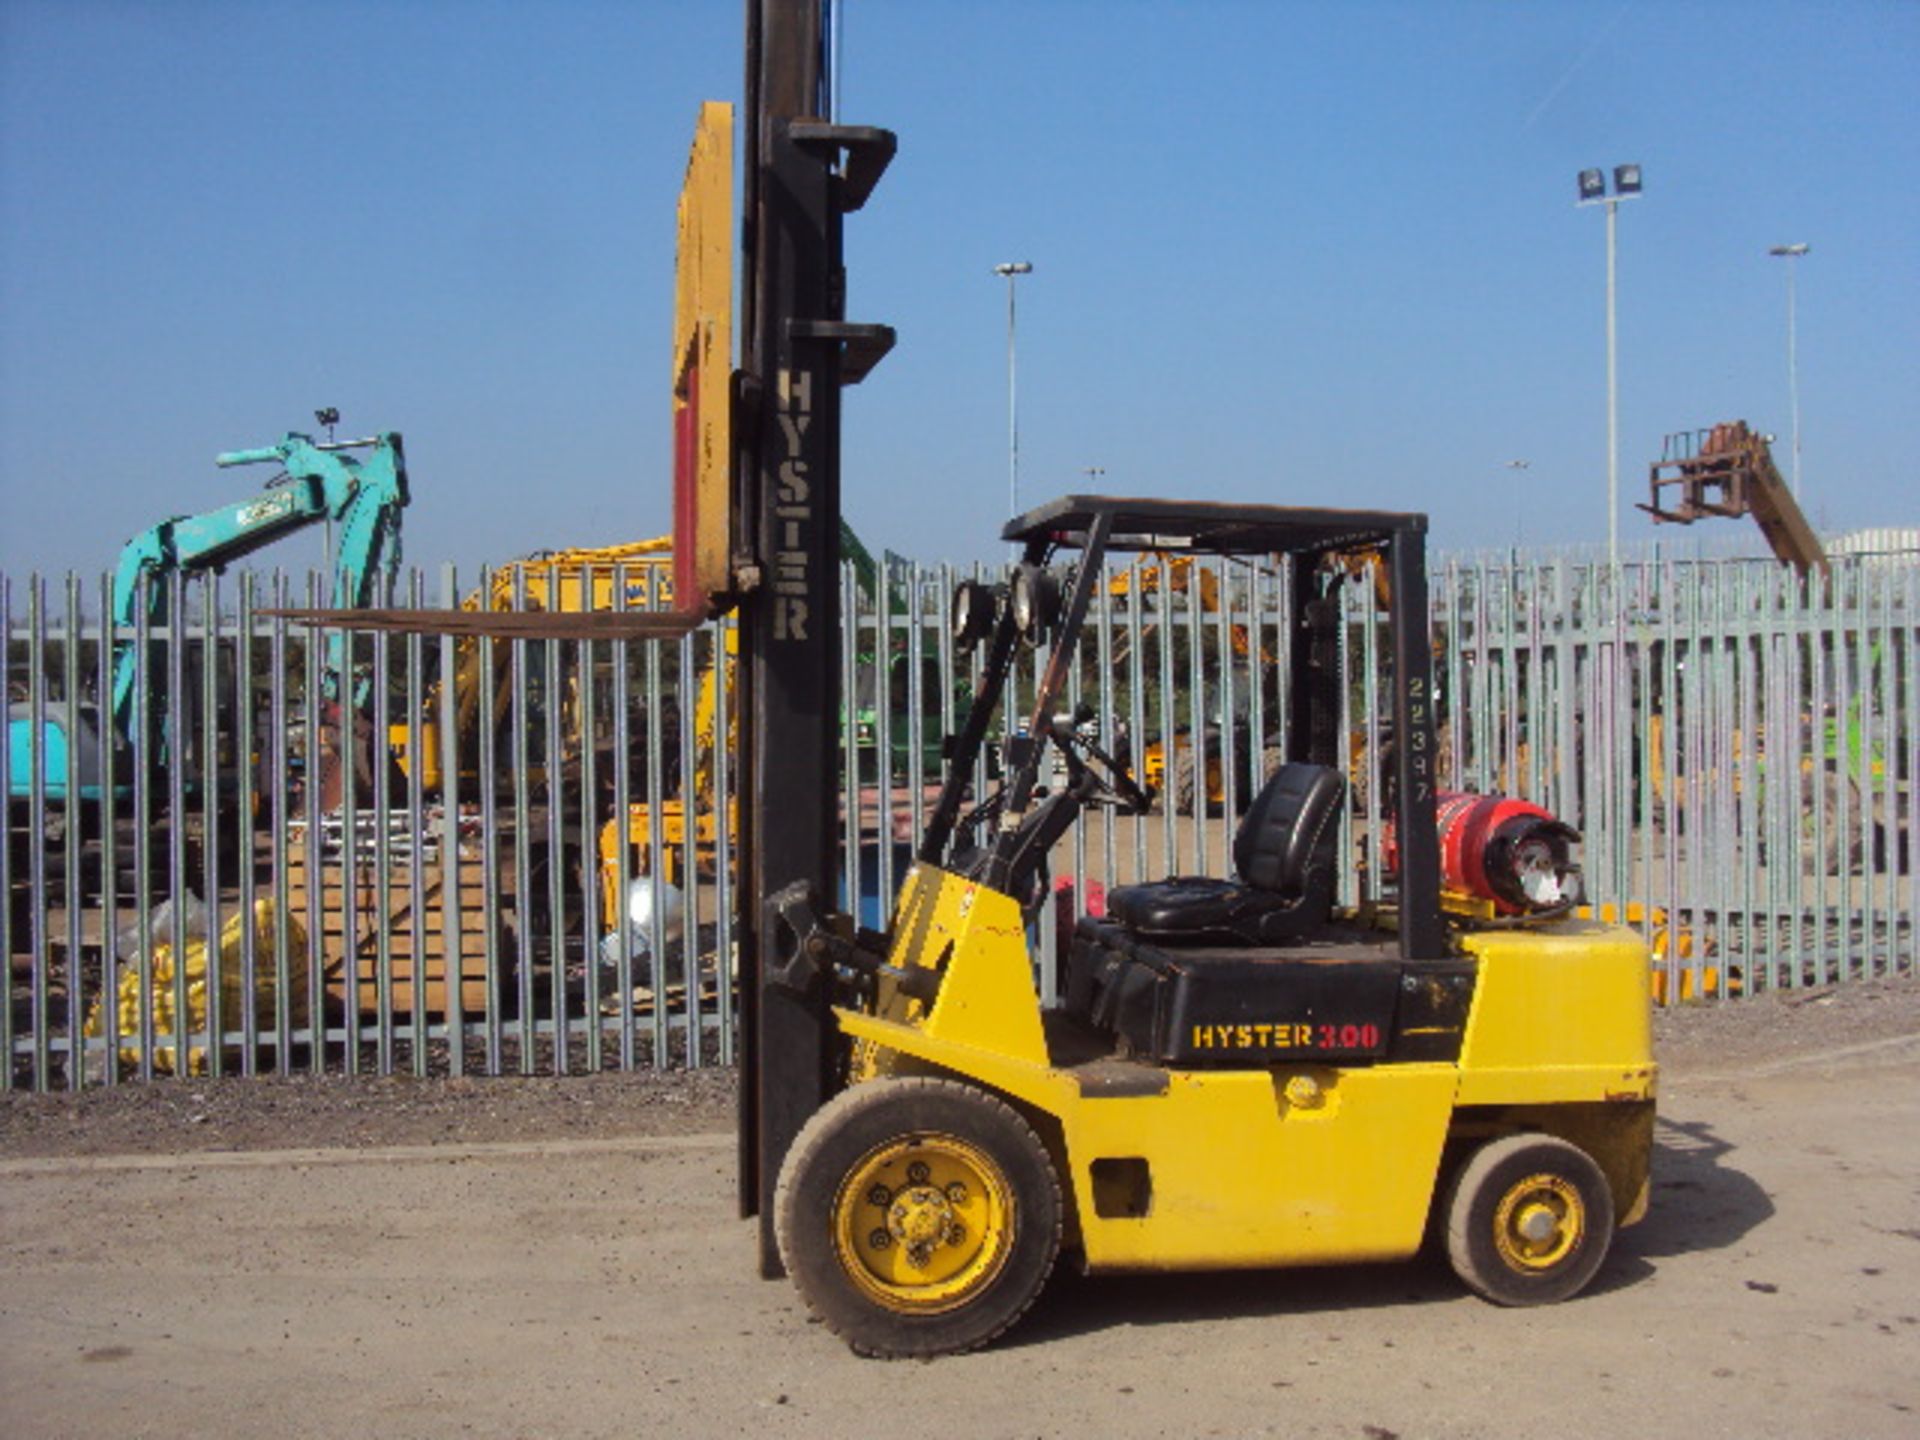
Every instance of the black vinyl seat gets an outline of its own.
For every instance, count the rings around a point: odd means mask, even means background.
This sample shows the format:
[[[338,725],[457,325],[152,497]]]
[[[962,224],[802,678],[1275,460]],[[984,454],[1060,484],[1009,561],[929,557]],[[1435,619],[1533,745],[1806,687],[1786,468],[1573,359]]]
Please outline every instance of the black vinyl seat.
[[[1239,882],[1203,877],[1178,877],[1156,883],[1117,888],[1108,894],[1108,915],[1133,935],[1163,945],[1225,945],[1270,946],[1308,934],[1326,923],[1334,891],[1338,808],[1345,791],[1345,778],[1337,768],[1290,761],[1278,768],[1251,804],[1236,833],[1232,851]]]

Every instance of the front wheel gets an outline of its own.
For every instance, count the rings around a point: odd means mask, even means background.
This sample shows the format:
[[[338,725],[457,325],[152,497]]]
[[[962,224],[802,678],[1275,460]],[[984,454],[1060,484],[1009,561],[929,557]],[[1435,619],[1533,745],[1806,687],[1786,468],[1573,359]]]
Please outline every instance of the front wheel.
[[[1445,1205],[1448,1255],[1455,1272],[1468,1287],[1492,1302],[1516,1307],[1570,1299],[1588,1284],[1606,1257],[1615,1227],[1612,1195],[1602,1171],[1586,1153],[1568,1142],[1539,1134],[1522,1134],[1491,1141],[1476,1151],[1455,1177]]]
[[[1003,1101],[965,1083],[928,1077],[868,1081],[841,1094],[815,1114],[796,1139],[782,1168],[775,1199],[775,1225],[781,1259],[809,1306],[859,1354],[887,1358],[955,1353],[985,1344],[1013,1324],[1038,1297],[1061,1245],[1063,1207],[1058,1179],[1044,1147],[1027,1122]]]

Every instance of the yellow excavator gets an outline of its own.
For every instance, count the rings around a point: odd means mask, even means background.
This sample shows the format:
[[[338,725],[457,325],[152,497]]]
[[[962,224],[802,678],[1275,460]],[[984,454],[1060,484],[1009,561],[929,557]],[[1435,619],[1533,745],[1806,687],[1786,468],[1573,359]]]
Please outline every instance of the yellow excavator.
[[[541,551],[494,568],[487,582],[464,597],[460,608],[468,612],[657,610],[672,605],[672,537],[662,536],[612,545]],[[474,782],[477,771],[485,650],[492,646],[495,682],[491,701],[496,722],[505,719],[512,699],[510,668],[504,660],[509,641],[462,638],[455,643],[455,664],[451,678],[443,677],[427,691],[419,720],[395,722],[389,726],[389,751],[402,772],[411,775],[417,743],[421,781],[430,794],[444,793],[443,728],[450,720],[454,728],[462,784]]]
[[[1155,739],[1139,751],[1140,779],[1179,815],[1193,814],[1201,804],[1207,813],[1218,813],[1226,806],[1228,761],[1224,733],[1217,727],[1209,727],[1196,747],[1192,728],[1180,727],[1173,733],[1171,765],[1166,740]],[[1217,567],[1197,566],[1194,555],[1149,551],[1109,577],[1106,590],[1111,604],[1125,604],[1137,596],[1168,595],[1193,596],[1200,615],[1216,616],[1222,608],[1221,573]],[[1232,749],[1241,804],[1251,801],[1260,777],[1272,772],[1280,754],[1273,735],[1254,737],[1244,723],[1234,728]],[[1261,674],[1271,690],[1279,672],[1275,653],[1255,641],[1249,625],[1233,620],[1227,636],[1237,662],[1251,666],[1257,655]],[[1367,552],[1341,557],[1345,573],[1370,580],[1378,610],[1385,614],[1390,603],[1380,556]],[[1350,735],[1347,767],[1356,794],[1364,794],[1370,759],[1368,737],[1363,730]],[[1271,702],[1266,713],[1278,714]]]
[[[722,738],[718,732],[718,659],[724,655],[730,694],[740,646],[736,627],[722,623],[712,649],[704,653],[696,674],[692,716],[693,766],[689,784],[674,793],[631,803],[624,828],[616,815],[599,829],[598,850],[604,916],[616,917],[628,908],[620,903],[622,892],[653,872],[657,827],[661,874],[670,886],[686,885],[689,856],[694,873],[711,878],[717,862],[720,815],[715,769]],[[856,656],[856,691],[849,699],[861,776],[870,781],[884,764],[902,780],[907,770],[908,656],[891,652],[883,666],[873,653]],[[939,735],[942,711],[938,662],[926,656],[920,691],[923,725],[928,738],[922,758],[924,773],[937,777],[940,768]],[[882,571],[853,528],[841,521],[839,557],[853,563],[857,587],[870,601],[878,594]],[[883,704],[894,711],[888,754],[878,754],[876,716]],[[727,834],[737,835],[737,806],[730,790],[725,807]],[[905,600],[895,595],[894,613],[904,612]],[[968,693],[963,686],[957,698],[964,703]],[[729,742],[736,722],[729,718]]]

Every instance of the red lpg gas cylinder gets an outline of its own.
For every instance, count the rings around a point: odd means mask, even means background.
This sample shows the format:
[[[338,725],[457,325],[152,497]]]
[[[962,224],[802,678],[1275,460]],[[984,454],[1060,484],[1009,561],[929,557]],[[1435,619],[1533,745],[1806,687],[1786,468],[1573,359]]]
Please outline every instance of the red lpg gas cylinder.
[[[1532,803],[1505,796],[1441,791],[1436,800],[1442,889],[1493,901],[1498,914],[1525,915],[1566,908],[1578,898],[1578,872],[1571,860],[1571,850],[1581,837],[1569,826]]]

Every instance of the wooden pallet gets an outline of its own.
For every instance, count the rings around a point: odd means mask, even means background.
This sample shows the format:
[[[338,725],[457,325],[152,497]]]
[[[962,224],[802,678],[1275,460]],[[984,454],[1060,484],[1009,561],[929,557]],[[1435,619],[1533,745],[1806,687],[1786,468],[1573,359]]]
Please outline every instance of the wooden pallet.
[[[444,1018],[448,1009],[450,927],[443,892],[446,867],[436,862],[421,867],[419,923],[415,924],[414,872],[410,866],[390,863],[384,904],[371,862],[344,867],[335,859],[321,864],[317,904],[302,845],[288,848],[288,912],[321,941],[329,999],[344,1006],[348,998],[347,972],[351,948],[355,1001],[362,1016],[377,1017],[381,1010],[380,951],[382,934],[386,935],[391,982],[389,1006],[393,1014],[413,1014],[421,1006],[430,1018]],[[486,907],[485,868],[478,860],[463,860],[458,863],[457,958],[454,966],[463,1016],[484,1014],[489,1001],[485,956],[490,922]],[[496,921],[492,922],[503,974],[512,954]],[[514,879],[510,868],[497,876],[503,902],[511,896]],[[349,892],[351,896],[353,944],[348,941]]]

